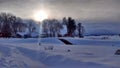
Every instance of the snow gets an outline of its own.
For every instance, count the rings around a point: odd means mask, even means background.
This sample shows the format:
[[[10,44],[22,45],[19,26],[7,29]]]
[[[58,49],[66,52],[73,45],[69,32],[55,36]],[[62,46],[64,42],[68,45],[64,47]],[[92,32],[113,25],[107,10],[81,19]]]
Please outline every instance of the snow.
[[[37,38],[39,34],[38,32],[31,32],[31,37],[33,38]]]
[[[85,39],[73,38],[75,39],[71,38],[63,38],[71,42],[72,44],[77,45],[89,45],[102,46],[111,46],[116,45],[116,46],[120,44],[120,40],[106,40],[92,39]]]
[[[66,25],[63,25],[63,29],[60,30],[60,32],[63,36],[64,35],[67,33],[67,29]]]
[[[1,38],[0,41],[0,68],[120,68],[119,62],[120,64],[120,55],[114,55],[115,51],[118,49],[120,49],[120,41],[118,40],[102,40],[98,39],[82,38],[84,39],[76,38],[63,38],[74,44],[72,45],[66,45],[57,38],[44,38],[40,39],[34,38],[23,39],[17,38],[10,38],[12,39],[6,38],[7,39]],[[53,49],[54,50],[47,50],[44,48],[48,47],[51,47],[52,45]],[[38,45],[39,40],[42,44],[40,45]],[[114,44],[114,46],[111,45]],[[85,43],[82,43],[83,42]]]
[[[104,21],[98,21],[100,22],[96,21],[85,21],[82,23],[85,28],[85,35],[116,35],[120,34],[120,31],[118,30],[120,27],[120,23],[118,22]]]
[[[104,35],[100,36],[86,36],[85,38],[89,39],[93,39],[102,40],[120,40],[120,36],[118,35],[111,35],[113,36],[109,35]]]
[[[25,32],[17,32],[17,34],[22,35],[20,36],[25,37],[23,36],[29,34]]]

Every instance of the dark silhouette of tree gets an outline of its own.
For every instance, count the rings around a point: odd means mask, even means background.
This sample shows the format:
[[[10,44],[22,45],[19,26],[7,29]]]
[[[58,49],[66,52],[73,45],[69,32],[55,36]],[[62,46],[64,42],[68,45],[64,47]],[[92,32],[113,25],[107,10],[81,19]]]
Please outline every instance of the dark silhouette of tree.
[[[32,32],[35,31],[36,27],[36,22],[35,21],[31,19],[26,19],[28,20],[25,20],[29,33],[30,36]]]
[[[24,21],[20,18],[18,18],[15,20],[17,21],[12,24],[13,33],[16,34],[18,32],[22,32],[22,30],[26,30],[22,27],[27,27],[25,23],[22,22]]]
[[[3,36],[6,37],[10,37],[11,36],[13,31],[12,29],[12,25],[15,21],[16,23],[16,17],[11,14],[7,13],[1,13],[0,16],[2,24],[1,22],[2,26],[1,27],[1,33],[3,33]]]
[[[49,20],[44,20],[42,24],[42,28],[44,28],[42,30],[45,35],[46,33],[46,37],[49,37]]]
[[[83,32],[84,34],[85,30],[81,23],[78,23],[77,30],[78,28],[78,35],[81,39],[83,36]]]
[[[2,36],[5,37],[10,37],[14,35],[16,35],[17,32],[21,30],[22,30],[25,25],[25,23],[23,23],[22,19],[13,15],[9,13],[0,13],[0,33],[2,33]]]
[[[51,19],[53,20],[44,20],[43,22],[43,26],[42,24],[44,34],[45,34],[50,37],[55,37],[59,35],[60,33],[60,29],[62,29],[63,28],[61,23],[57,20],[55,19]]]
[[[73,36],[74,31],[75,33],[76,28],[76,24],[75,20],[70,17],[69,16],[67,23],[66,21],[67,31],[67,35],[69,36]]]
[[[31,35],[33,31],[37,30],[36,29],[37,24],[35,24],[36,22],[34,20],[30,19],[24,20],[21,18],[15,16],[9,13],[0,13],[0,36],[7,37],[15,36],[17,33],[21,32],[25,32],[27,28],[28,30],[28,34]],[[63,29],[63,25],[66,25],[67,31],[66,36],[70,36],[71,37],[75,36],[76,33],[79,37],[83,37],[83,34],[85,30],[84,29],[84,28],[81,23],[78,23],[77,26],[75,20],[70,17],[67,18],[67,20],[65,16],[63,19],[63,20],[62,24],[59,20],[55,19],[48,19],[43,21],[42,24],[42,32],[48,37],[53,37],[60,36],[61,35],[60,30]],[[78,35],[77,33],[76,31],[78,31]]]
[[[64,25],[68,25],[68,22],[65,16],[63,19],[62,25],[63,24]]]

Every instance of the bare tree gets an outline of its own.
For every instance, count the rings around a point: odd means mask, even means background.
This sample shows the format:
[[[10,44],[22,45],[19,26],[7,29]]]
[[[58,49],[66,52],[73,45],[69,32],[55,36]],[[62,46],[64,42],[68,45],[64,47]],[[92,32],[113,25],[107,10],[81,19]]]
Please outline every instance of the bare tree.
[[[47,36],[54,37],[58,36],[59,32],[60,34],[60,29],[62,29],[63,28],[61,23],[57,20],[55,19],[51,19],[53,20],[47,20],[43,21],[43,31]]]
[[[16,17],[13,15],[9,13],[2,13],[0,14],[1,22],[2,22],[1,25],[2,25],[1,28],[1,33],[3,33],[3,36],[6,37],[10,37],[13,31],[12,26],[12,24],[16,22]]]
[[[23,23],[22,19],[13,15],[9,13],[0,13],[0,32],[2,33],[3,37],[9,37],[16,34],[18,31],[22,30],[25,25],[25,23]]]

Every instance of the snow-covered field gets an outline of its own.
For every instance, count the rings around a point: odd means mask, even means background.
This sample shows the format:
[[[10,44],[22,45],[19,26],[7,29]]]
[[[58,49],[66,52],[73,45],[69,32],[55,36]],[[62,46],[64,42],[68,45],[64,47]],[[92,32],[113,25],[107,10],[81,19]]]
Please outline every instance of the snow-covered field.
[[[81,39],[77,38],[63,38],[74,44],[72,45],[66,45],[57,38],[50,38],[38,39],[34,38],[26,39],[19,39],[15,38],[7,39],[9,38],[5,39],[1,38],[0,41],[0,68],[120,68],[120,55],[116,55],[114,54],[117,49],[120,49],[120,40],[113,40],[115,39],[107,40],[96,39],[86,38]],[[42,42],[41,45],[37,45],[40,44],[37,42],[41,41]]]

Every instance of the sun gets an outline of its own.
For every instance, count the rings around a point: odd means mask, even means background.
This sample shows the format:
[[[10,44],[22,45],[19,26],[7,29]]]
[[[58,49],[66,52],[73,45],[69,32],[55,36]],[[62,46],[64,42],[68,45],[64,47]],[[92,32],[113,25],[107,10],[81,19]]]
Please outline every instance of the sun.
[[[40,21],[42,21],[48,18],[48,16],[47,12],[43,10],[39,10],[39,11],[34,12],[34,20],[42,22]]]

